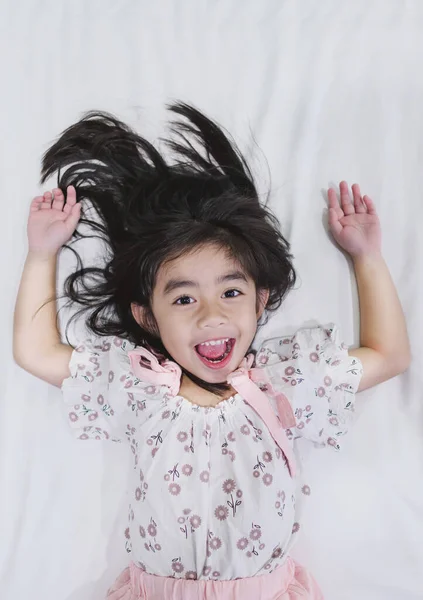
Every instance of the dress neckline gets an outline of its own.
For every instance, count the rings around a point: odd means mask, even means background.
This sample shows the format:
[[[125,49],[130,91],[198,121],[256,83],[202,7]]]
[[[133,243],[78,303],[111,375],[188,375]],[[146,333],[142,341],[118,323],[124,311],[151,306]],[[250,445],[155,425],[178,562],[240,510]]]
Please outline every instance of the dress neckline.
[[[190,409],[195,412],[206,413],[204,414],[216,413],[229,410],[236,406],[241,398],[240,393],[233,393],[229,398],[219,401],[216,405],[212,406],[205,406],[194,403],[183,396],[178,394],[172,398],[177,402],[179,402],[185,407]]]

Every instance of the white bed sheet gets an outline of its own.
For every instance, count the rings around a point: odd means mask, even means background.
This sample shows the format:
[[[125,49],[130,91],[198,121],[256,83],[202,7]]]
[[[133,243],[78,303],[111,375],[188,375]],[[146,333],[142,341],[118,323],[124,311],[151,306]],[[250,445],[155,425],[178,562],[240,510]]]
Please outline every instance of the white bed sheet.
[[[55,135],[90,108],[111,109],[150,137],[163,134],[164,103],[174,98],[192,102],[230,129],[244,151],[251,152],[264,194],[271,174],[272,204],[292,242],[301,283],[258,337],[290,330],[309,321],[339,322],[348,343],[358,342],[357,298],[348,262],[331,242],[323,227],[325,203],[321,189],[338,180],[358,181],[377,203],[383,227],[385,255],[399,289],[409,325],[414,361],[409,373],[359,396],[357,423],[340,455],[325,451],[313,451],[308,469],[313,491],[296,555],[312,569],[329,600],[417,600],[423,598],[423,391],[423,283],[423,145],[423,3],[418,0],[308,0],[224,1],[48,0],[3,0],[0,5],[1,123],[0,181],[2,209],[1,261],[0,362],[0,595],[1,599],[99,600],[128,560],[124,548],[126,450],[108,444],[78,443],[71,438],[61,411],[60,392],[29,376],[13,364],[11,350],[13,305],[26,249],[25,223],[29,200],[38,190],[39,158]]]

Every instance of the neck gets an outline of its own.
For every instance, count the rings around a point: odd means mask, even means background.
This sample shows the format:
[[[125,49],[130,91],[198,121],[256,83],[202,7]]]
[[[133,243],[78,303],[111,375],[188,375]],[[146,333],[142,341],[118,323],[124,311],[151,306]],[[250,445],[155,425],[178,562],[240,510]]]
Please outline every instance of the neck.
[[[229,398],[237,392],[228,384],[215,384],[219,386],[219,391],[217,393],[211,389],[206,389],[202,386],[198,384],[185,374],[183,373],[179,394],[192,403],[204,407],[214,407],[220,402]],[[212,389],[214,384],[209,384]]]

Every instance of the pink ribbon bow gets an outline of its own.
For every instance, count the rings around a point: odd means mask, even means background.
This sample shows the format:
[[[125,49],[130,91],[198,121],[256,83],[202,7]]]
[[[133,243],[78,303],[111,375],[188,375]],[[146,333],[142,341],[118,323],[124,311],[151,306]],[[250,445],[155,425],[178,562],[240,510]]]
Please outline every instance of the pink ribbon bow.
[[[180,386],[182,372],[180,367],[176,363],[166,360],[161,365],[155,356],[145,348],[139,347],[128,353],[133,374],[143,381],[156,385],[164,385],[169,387],[170,392],[174,397],[178,394]]]

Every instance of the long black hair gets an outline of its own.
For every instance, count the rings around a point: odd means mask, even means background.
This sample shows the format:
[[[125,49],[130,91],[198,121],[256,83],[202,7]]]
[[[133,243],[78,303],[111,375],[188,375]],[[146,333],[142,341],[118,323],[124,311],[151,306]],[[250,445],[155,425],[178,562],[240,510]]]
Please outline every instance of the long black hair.
[[[42,182],[57,172],[58,185],[66,196],[66,186],[75,185],[78,200],[83,202],[81,219],[74,238],[98,236],[108,245],[105,266],[85,266],[77,252],[78,268],[65,280],[65,296],[80,307],[75,316],[85,313],[87,327],[98,336],[121,336],[137,345],[147,345],[158,353],[170,358],[158,335],[151,309],[151,300],[158,270],[161,265],[201,245],[212,244],[225,249],[255,282],[257,290],[268,289],[269,295],[266,310],[271,311],[279,307],[285,294],[296,283],[289,244],[282,234],[277,219],[259,199],[251,172],[240,151],[219,126],[193,107],[183,103],[177,103],[168,107],[179,119],[171,122],[171,137],[165,141],[173,159],[167,160],[153,145],[111,114],[103,112],[89,112],[82,119],[65,130],[45,154],[42,163]],[[142,327],[134,319],[131,308],[132,302],[145,307],[149,326]],[[211,385],[190,375],[200,386],[218,393],[228,386],[220,384]],[[101,218],[90,218],[90,203]]]

